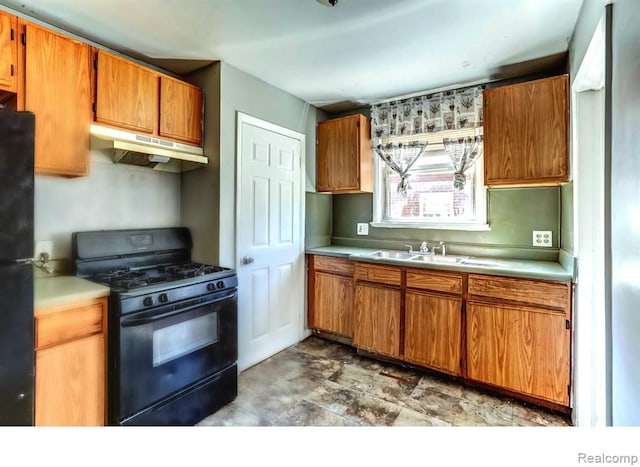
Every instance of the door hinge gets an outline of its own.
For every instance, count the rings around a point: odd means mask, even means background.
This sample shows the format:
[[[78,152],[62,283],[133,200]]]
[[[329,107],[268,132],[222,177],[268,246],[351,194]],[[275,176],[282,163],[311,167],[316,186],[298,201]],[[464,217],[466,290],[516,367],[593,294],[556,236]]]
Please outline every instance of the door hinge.
[[[14,66],[12,63],[10,66],[10,75],[13,76],[14,76]]]
[[[571,329],[571,325],[569,320],[565,320],[565,325],[566,329]]]
[[[97,70],[97,66],[98,58],[97,54],[96,54],[93,61],[93,66],[94,70]]]
[[[26,32],[22,33],[21,34],[21,39],[22,45],[25,45],[26,47]]]
[[[13,27],[10,31],[10,40],[13,41],[14,39],[14,31]]]

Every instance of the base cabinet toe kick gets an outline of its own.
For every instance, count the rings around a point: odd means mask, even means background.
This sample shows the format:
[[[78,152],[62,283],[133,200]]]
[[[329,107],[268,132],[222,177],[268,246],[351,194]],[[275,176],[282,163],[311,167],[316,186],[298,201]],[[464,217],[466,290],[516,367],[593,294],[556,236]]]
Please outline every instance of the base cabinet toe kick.
[[[531,279],[360,262],[344,258],[308,254],[308,323],[319,335],[350,344],[369,356],[431,370],[454,377],[467,384],[477,386],[562,412],[569,412],[571,387],[572,289],[571,282]]]

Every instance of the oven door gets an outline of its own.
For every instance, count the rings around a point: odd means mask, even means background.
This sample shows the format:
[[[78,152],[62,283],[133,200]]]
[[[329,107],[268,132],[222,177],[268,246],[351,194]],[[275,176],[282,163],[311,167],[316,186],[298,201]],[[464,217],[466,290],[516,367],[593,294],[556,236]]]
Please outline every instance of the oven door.
[[[120,317],[119,344],[113,390],[116,401],[112,399],[118,422],[190,385],[194,384],[235,363],[237,359],[237,289],[231,289],[196,299],[127,315]]]

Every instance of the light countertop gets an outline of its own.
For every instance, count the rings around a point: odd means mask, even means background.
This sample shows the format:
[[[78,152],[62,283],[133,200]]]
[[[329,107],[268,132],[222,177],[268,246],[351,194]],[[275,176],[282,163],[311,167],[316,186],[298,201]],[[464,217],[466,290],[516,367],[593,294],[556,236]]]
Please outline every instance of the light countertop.
[[[36,311],[40,309],[75,303],[102,297],[108,296],[110,291],[108,287],[74,276],[53,276],[49,277],[39,277],[34,279],[34,308]]]
[[[352,260],[428,269],[434,269],[484,274],[558,281],[572,281],[574,275],[572,270],[565,267],[559,262],[498,258],[493,258],[474,256],[466,256],[474,264],[454,263],[427,263],[415,261],[386,258],[377,258],[369,256],[371,253],[385,249],[378,249],[331,245],[323,247],[311,248],[306,250],[307,254],[331,256],[347,258]]]

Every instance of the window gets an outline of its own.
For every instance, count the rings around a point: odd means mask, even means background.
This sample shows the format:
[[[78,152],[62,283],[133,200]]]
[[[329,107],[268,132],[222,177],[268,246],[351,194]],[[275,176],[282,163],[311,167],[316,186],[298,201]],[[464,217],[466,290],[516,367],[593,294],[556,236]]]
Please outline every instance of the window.
[[[448,154],[440,147],[433,145],[437,149],[424,152],[410,170],[409,184],[412,186],[406,198],[397,192],[397,187],[400,177],[386,166],[374,152],[376,180],[374,190],[374,226],[379,227],[420,228],[462,230],[489,230],[486,220],[486,190],[484,186],[482,156],[465,172],[466,184],[462,190],[455,189],[453,185],[454,171]]]

